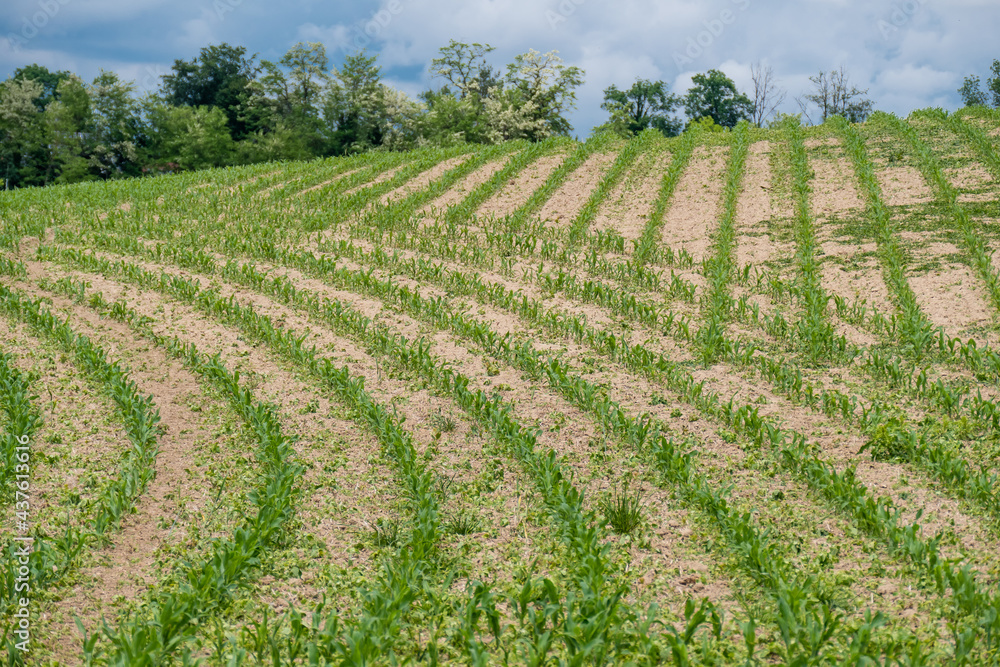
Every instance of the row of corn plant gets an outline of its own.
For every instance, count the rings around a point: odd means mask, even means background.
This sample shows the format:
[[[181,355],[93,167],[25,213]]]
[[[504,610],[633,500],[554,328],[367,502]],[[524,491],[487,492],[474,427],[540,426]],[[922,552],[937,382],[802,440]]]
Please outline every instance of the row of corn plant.
[[[104,313],[127,323],[183,362],[192,370],[221,389],[258,441],[257,455],[262,464],[261,486],[249,496],[256,509],[256,515],[248,518],[245,526],[238,528],[230,538],[213,542],[210,554],[202,564],[183,567],[175,575],[173,585],[159,593],[143,608],[122,620],[115,630],[105,624],[103,636],[109,646],[97,646],[98,635],[83,639],[87,661],[102,664],[160,665],[193,638],[200,623],[228,601],[252,567],[256,566],[264,549],[281,543],[286,536],[285,525],[293,514],[295,484],[305,469],[295,461],[291,438],[282,433],[275,408],[254,399],[252,391],[239,383],[239,374],[229,372],[218,356],[209,357],[199,353],[195,346],[172,337],[158,336],[149,327],[151,320],[138,315],[120,303],[110,304],[95,294],[89,303]]]
[[[514,178],[542,156],[564,149],[570,141],[560,137],[555,137],[530,146],[512,156],[503,167],[498,170],[488,179],[479,185],[457,204],[448,207],[444,214],[444,219],[448,224],[455,225],[467,222],[481,205],[507,185],[510,180]]]
[[[31,392],[31,378],[20,372],[15,365],[13,355],[0,351],[0,410],[5,418],[3,424],[4,428],[0,442],[0,498],[7,500],[12,496],[8,484],[13,478],[16,482],[13,488],[24,492],[28,478],[21,475],[29,467],[22,465],[28,457],[20,455],[30,444],[33,436],[42,420],[35,403],[38,397]]]
[[[874,394],[863,402],[857,397],[805,381],[800,369],[790,364],[727,341],[725,347],[727,360],[754,369],[792,400],[872,430],[894,413],[893,407]],[[687,321],[631,295],[605,289],[592,281],[578,281],[576,277],[560,271],[557,275],[543,274],[537,283],[546,290],[559,291],[573,297],[610,308],[618,315],[673,335],[684,342],[693,342]],[[908,440],[920,444],[907,450],[896,448],[898,455],[909,452],[907,459],[933,473],[951,489],[954,482],[964,479],[980,479],[982,483],[967,487],[960,496],[979,501],[992,512],[996,504],[989,496],[991,474],[974,473],[958,452],[911,433]],[[457,290],[482,298],[488,295],[491,288],[477,279],[413,258],[404,262],[381,251],[367,253],[347,253],[353,259],[396,272],[403,272],[419,280],[440,284],[450,291]],[[1000,410],[995,403],[981,397],[969,395],[968,390],[942,381],[929,382],[925,370],[913,374],[918,380],[913,387],[914,393],[951,415],[967,407],[974,417],[988,424],[996,424]],[[198,251],[174,250],[168,258],[184,267],[202,271],[213,271],[214,259]],[[862,366],[878,377],[885,375],[884,369],[890,364],[898,365],[901,359],[873,350]],[[279,260],[307,269],[314,268],[309,261],[297,261],[292,255],[281,254]],[[165,254],[151,252],[140,246],[140,254],[163,261]],[[134,245],[123,239],[122,244]]]
[[[510,216],[515,224],[522,222],[535,215],[566,181],[576,169],[582,166],[584,162],[594,154],[605,150],[615,143],[616,139],[613,134],[599,133],[584,143],[578,145],[546,179],[541,185],[533,190],[527,201]]]
[[[855,397],[804,381],[800,370],[793,365],[755,352],[754,347],[744,347],[725,341],[726,360],[745,366],[750,366],[775,385],[778,390],[793,400],[822,411],[829,416],[839,416],[851,422],[861,410],[864,424],[890,412],[876,395],[866,398],[867,408]],[[569,296],[612,309],[615,314],[675,336],[682,342],[692,343],[688,320],[632,295],[609,289],[596,281],[583,281],[561,270],[557,272],[540,272],[535,280],[545,291],[564,292]],[[979,396],[970,396],[968,388],[940,381],[928,382],[926,370],[913,376],[924,380],[912,386],[914,394],[952,414],[968,406],[974,418],[990,423],[996,422],[998,410],[996,404]],[[468,280],[457,273],[449,275],[443,265],[433,265],[423,260],[413,259],[403,262],[380,251],[362,252],[344,241],[339,246],[344,256],[392,271],[402,271],[419,280],[430,280],[452,289]],[[133,241],[122,239],[117,248],[162,261],[170,261],[194,270],[212,270],[214,258],[197,251],[181,250],[175,246],[158,246],[152,251]],[[887,364],[900,365],[900,357],[888,358],[885,352],[872,353],[865,360],[864,367],[878,378]],[[482,292],[488,288],[480,283],[475,290]],[[289,255],[280,255],[281,261],[289,261]]]
[[[353,233],[371,229],[383,229],[395,222],[405,222],[415,225],[414,213],[448,191],[464,178],[485,165],[528,147],[528,142],[508,142],[503,144],[481,148],[460,164],[447,171],[424,188],[413,192],[399,200],[388,204],[373,203],[371,210],[359,216],[357,220],[349,226]]]
[[[297,226],[306,231],[325,229],[337,226],[366,208],[378,202],[388,193],[402,186],[420,174],[431,169],[441,162],[467,153],[469,149],[462,147],[421,151],[398,168],[391,177],[377,183],[370,178],[384,173],[394,167],[392,162],[378,162],[363,173],[352,174],[331,188],[318,190],[304,194]],[[350,188],[367,185],[352,193],[340,193]],[[276,211],[278,218],[284,214],[279,207]],[[309,211],[311,205],[315,206],[315,210]]]
[[[811,579],[806,591],[790,582],[788,565],[769,550],[765,538],[748,523],[750,515],[730,514],[724,498],[710,489],[703,477],[692,475],[689,465],[690,454],[682,454],[670,440],[653,438],[657,457],[665,467],[664,472],[675,480],[686,480],[694,485],[690,491],[701,506],[719,521],[725,534],[735,540],[734,549],[748,559],[747,566],[762,582],[775,587],[783,614],[778,617],[783,637],[797,638],[785,648],[791,652],[824,623],[839,622],[828,607],[808,609],[800,603],[812,596],[824,597]],[[637,446],[642,446],[652,423],[632,419],[614,403],[601,396],[594,386],[578,378],[570,378],[564,367],[554,360],[541,361],[536,352],[531,365],[526,367],[523,355],[521,368],[545,377],[572,400],[603,417],[606,428],[614,432]],[[326,314],[325,321],[333,327],[344,320],[343,304],[318,306],[315,297],[305,296],[286,280],[279,278],[269,278],[248,265],[228,265],[220,272],[227,277],[274,295],[291,304]],[[481,325],[465,322],[465,326],[457,328],[458,316],[439,313],[456,331],[472,337],[495,352],[498,344],[496,338]],[[407,303],[415,303],[413,295],[401,299]],[[386,289],[392,289],[391,282],[386,284]],[[505,359],[512,354],[509,347]],[[783,613],[788,610],[795,610],[789,615]],[[829,600],[829,591],[824,598]]]
[[[827,309],[829,297],[823,288],[817,255],[817,243],[814,221],[810,207],[810,187],[809,182],[813,175],[808,164],[801,127],[797,122],[786,121],[784,132],[790,155],[793,194],[795,203],[794,233],[796,244],[795,259],[801,288],[799,293],[804,312],[796,323],[798,339],[802,341],[808,358],[815,360],[828,356],[834,346],[835,331],[829,319]]]
[[[377,325],[340,302],[330,302],[306,295],[298,297],[299,305],[311,305],[331,327],[360,336],[378,353],[389,356],[454,396],[457,403],[486,425],[495,437],[520,460],[536,481],[561,537],[574,557],[576,585],[581,595],[568,597],[561,640],[571,655],[581,649],[586,656],[601,656],[609,652],[636,651],[635,642],[645,650],[654,649],[642,632],[632,632],[641,628],[640,618],[619,603],[622,593],[609,581],[605,563],[608,546],[601,541],[602,532],[590,512],[583,509],[583,496],[573,485],[562,463],[550,452],[546,454],[536,451],[536,435],[513,420],[510,405],[496,396],[468,389],[471,380],[431,357],[427,343],[422,340],[411,342]],[[201,290],[193,282],[167,274],[156,275],[124,262],[112,262],[81,253],[65,251],[58,254],[85,268],[121,275],[130,280],[184,299],[251,332],[257,331],[270,342],[274,338],[296,341],[301,350],[301,339],[288,330],[275,329],[251,308],[220,297],[209,290]],[[272,285],[271,293],[292,303],[300,293],[290,283],[267,278],[248,265],[229,264],[222,273],[228,278],[242,277],[243,282]],[[543,635],[534,638],[538,651],[552,640]],[[628,641],[608,635],[614,627],[630,636]],[[302,355],[316,354],[314,350],[303,350]]]
[[[882,192],[862,137],[858,130],[840,116],[834,116],[828,122],[841,139],[852,164],[866,202],[866,214],[872,226],[886,282],[900,315],[898,332],[902,343],[918,358],[930,350],[934,342],[935,333],[933,326],[921,309],[906,277],[906,259],[895,233],[890,212],[882,197]]]
[[[904,138],[917,158],[919,169],[926,180],[932,185],[938,201],[943,204],[956,230],[961,237],[963,246],[979,276],[985,285],[995,309],[1000,310],[1000,281],[991,260],[992,253],[979,231],[979,225],[971,220],[968,213],[958,202],[958,191],[947,178],[938,159],[927,144],[919,136],[914,128],[893,115],[879,112],[873,115],[872,122],[880,126],[889,128],[892,132]]]
[[[84,511],[89,515],[83,530],[68,525],[63,537],[51,538],[40,533],[35,535],[36,551],[49,570],[38,568],[38,586],[47,585],[58,580],[72,568],[85,547],[92,543],[102,544],[108,540],[108,533],[117,529],[123,516],[133,511],[136,503],[155,474],[153,466],[158,452],[159,412],[150,396],[141,395],[136,384],[120,364],[109,360],[105,351],[85,336],[74,332],[71,326],[43,307],[42,302],[30,299],[0,284],[0,310],[8,316],[26,323],[39,333],[52,339],[73,356],[75,363],[110,396],[130,442],[119,463],[119,474],[90,501]]]
[[[661,232],[665,216],[678,183],[686,168],[698,139],[699,134],[695,132],[685,132],[675,144],[670,163],[662,178],[656,201],[653,205],[641,236],[636,242],[632,258],[635,264],[642,265],[659,256],[661,244]]]
[[[702,272],[709,284],[707,292],[701,301],[704,314],[704,321],[698,335],[700,343],[700,358],[706,366],[718,359],[722,352],[722,342],[725,336],[725,324],[729,317],[733,302],[730,290],[730,284],[736,269],[733,255],[735,248],[735,227],[734,222],[737,199],[741,190],[750,138],[749,123],[742,121],[731,135],[731,145],[723,196],[723,211],[717,228],[712,235],[712,254],[705,260]]]
[[[983,129],[964,120],[958,113],[950,114],[944,111],[939,112],[935,110],[921,115],[942,123],[960,137],[966,144],[972,148],[988,169],[996,177],[1000,178],[1000,157],[997,146]]]
[[[408,433],[401,429],[394,413],[372,400],[363,387],[363,381],[351,377],[346,368],[338,369],[327,360],[316,360],[313,349],[307,354],[300,337],[289,331],[276,328],[265,319],[257,318],[255,331],[272,345],[294,359],[308,359],[310,369],[341,399],[352,405],[358,412],[360,421],[374,431],[392,460],[397,463],[415,518],[411,535],[387,561],[383,575],[376,586],[366,592],[361,616],[356,622],[342,627],[338,617],[329,615],[316,633],[321,655],[331,659],[358,656],[368,659],[392,654],[399,642],[400,624],[411,606],[419,605],[421,598],[426,597],[430,577],[440,532],[435,476],[421,463]],[[197,372],[224,372],[216,356],[199,365],[197,353],[193,345],[155,334],[148,326],[149,322],[120,302],[108,304],[97,294],[90,303],[111,316],[133,325],[140,332],[182,359]],[[160,656],[168,643],[150,645],[149,637],[137,619],[129,619],[130,638],[124,631],[109,636],[117,651],[112,663],[125,652],[131,662],[145,654]],[[164,605],[193,610],[200,609],[196,600],[171,599],[154,601],[158,609]],[[273,422],[274,408],[258,404],[254,409],[262,412]],[[171,628],[183,632],[182,617],[175,614]],[[259,434],[272,428],[250,422],[250,427]],[[237,372],[228,381],[231,394],[239,377]],[[209,609],[221,607],[222,601],[212,600]],[[207,594],[223,589],[213,586],[202,591]],[[242,400],[236,407],[244,412],[247,402]],[[271,493],[268,506],[279,505]],[[247,565],[255,564],[258,557],[252,556]],[[179,637],[171,646],[187,640]],[[202,572],[200,581],[209,576]],[[192,624],[198,619],[191,615]]]
[[[215,544],[209,560],[179,573],[179,590],[165,592],[153,600],[146,612],[124,620],[115,631],[104,631],[112,650],[95,652],[92,639],[84,643],[89,656],[98,664],[158,664],[196,636],[205,619],[224,607],[266,550],[285,543],[296,494],[295,486],[304,469],[294,459],[293,441],[281,432],[276,408],[255,400],[251,391],[239,384],[239,372],[230,373],[217,355],[210,357],[198,352],[193,344],[153,332],[151,319],[139,315],[123,302],[108,303],[97,293],[88,302],[104,314],[124,322],[180,360],[193,371],[222,388],[259,443],[258,455],[264,465],[261,488],[250,495],[259,513],[229,539]],[[330,659],[355,655],[368,659],[392,655],[400,640],[399,627],[409,608],[425,595],[440,536],[440,525],[435,476],[420,462],[409,433],[403,430],[393,412],[370,398],[361,379],[352,377],[347,368],[337,368],[327,360],[312,359],[312,369],[337,396],[357,410],[359,422],[374,431],[390,459],[396,463],[414,515],[414,528],[385,565],[382,577],[363,597],[364,605],[357,622],[341,625],[339,617],[328,615],[322,627],[324,655]],[[264,330],[274,346],[305,355],[301,337],[271,326]]]
[[[15,356],[6,352],[0,352],[0,409],[4,418],[0,423],[3,428],[0,441],[0,508],[12,510],[15,522],[27,522],[30,513],[31,453],[35,434],[42,423],[42,418],[36,405],[37,395],[32,393],[32,376],[21,372],[15,364]],[[4,564],[0,572],[0,616],[17,605],[16,599],[25,596],[24,585],[37,585],[40,578],[38,558],[29,557],[27,578],[20,576],[18,552],[25,544],[17,540],[6,541],[3,546]],[[12,626],[5,629],[0,641],[13,657],[13,637],[7,633],[13,630]],[[35,572],[30,571],[33,564]]]
[[[269,191],[265,205],[269,208],[279,208],[285,205],[300,207],[318,206],[331,194],[362,185],[371,181],[387,170],[399,167],[413,159],[414,155],[364,153],[359,155],[343,158],[325,160],[313,163],[313,168],[301,172],[294,181],[286,181],[283,186]]]
[[[587,236],[588,231],[601,206],[632,166],[643,153],[647,152],[659,137],[659,133],[654,130],[647,130],[628,142],[618,154],[615,160],[590,194],[587,201],[570,224],[567,236],[567,246],[572,248],[580,244]]]
[[[531,320],[536,319],[552,330],[573,336],[630,367],[665,382],[685,400],[759,443],[769,442],[776,447],[783,465],[800,476],[835,506],[851,514],[861,528],[883,539],[893,553],[908,559],[927,573],[941,595],[951,590],[952,611],[957,615],[971,615],[980,623],[979,630],[970,629],[974,636],[982,629],[985,641],[992,643],[993,622],[983,615],[993,602],[983,591],[974,574],[967,568],[955,568],[941,557],[938,548],[940,536],[926,540],[919,537],[919,526],[902,522],[900,512],[885,498],[872,499],[867,488],[855,479],[852,468],[842,472],[818,458],[815,446],[809,445],[801,434],[777,426],[769,419],[760,417],[755,407],[735,405],[734,401],[724,402],[716,395],[704,391],[702,384],[694,381],[689,374],[661,356],[657,357],[639,346],[630,346],[612,335],[594,331],[578,319],[565,316],[552,317],[527,303],[527,299],[511,295],[503,304],[494,298],[493,303]],[[375,280],[366,274],[357,273],[358,280]],[[494,291],[499,294],[503,288],[498,286]],[[391,289],[390,280],[384,289]]]
[[[997,109],[984,106],[967,106],[954,113],[964,119],[977,119],[985,121],[985,124],[990,125],[1000,123],[1000,113]]]

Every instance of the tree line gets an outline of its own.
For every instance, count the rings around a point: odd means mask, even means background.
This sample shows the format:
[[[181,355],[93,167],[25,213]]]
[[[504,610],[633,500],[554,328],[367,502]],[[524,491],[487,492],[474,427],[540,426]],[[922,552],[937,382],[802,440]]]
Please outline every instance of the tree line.
[[[528,51],[500,69],[491,64],[492,45],[452,41],[430,62],[430,71],[438,85],[413,98],[386,84],[376,56],[361,52],[346,57],[340,66],[332,66],[322,43],[298,43],[275,62],[247,55],[246,48],[224,44],[205,47],[194,60],[176,60],[155,92],[138,95],[134,84],[104,70],[89,84],[69,71],[53,71],[36,64],[20,68],[0,85],[0,175],[6,188],[97,180],[257,162],[345,155],[374,150],[404,150],[420,146],[500,142],[515,139],[536,141],[573,131],[567,115],[576,107],[576,91],[585,79],[582,69],[565,64],[555,52]],[[729,129],[744,118],[759,126],[775,116],[786,94],[777,87],[772,69],[753,65],[753,91],[746,95],[720,70],[694,75],[692,88],[684,95],[671,94],[665,82],[638,79],[629,86],[605,88],[602,107],[610,117],[594,132],[612,132],[628,138],[650,127],[672,137],[692,126],[713,130]],[[797,100],[807,120],[840,114],[859,122],[873,109],[866,91],[851,86],[844,68],[810,78],[815,89]]]

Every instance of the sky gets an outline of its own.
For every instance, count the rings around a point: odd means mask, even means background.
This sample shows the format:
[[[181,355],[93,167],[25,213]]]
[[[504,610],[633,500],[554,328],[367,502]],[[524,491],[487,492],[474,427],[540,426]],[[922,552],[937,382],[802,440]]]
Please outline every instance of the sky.
[[[811,90],[810,76],[844,66],[853,84],[867,90],[877,109],[902,115],[923,107],[957,108],[962,105],[957,91],[966,75],[975,74],[986,80],[991,62],[1000,56],[994,36],[1000,24],[1000,0],[616,0],[362,0],[351,2],[304,0],[3,0],[0,6],[0,80],[18,68],[35,62],[54,70],[69,70],[90,81],[103,69],[116,71],[143,91],[155,90],[176,59],[193,60],[204,46],[225,42],[243,46],[263,59],[277,60],[297,42],[323,42],[334,66],[362,47],[377,55],[387,83],[415,97],[421,91],[442,84],[428,75],[429,63],[450,40],[487,43],[495,47],[490,63],[499,69],[527,50],[557,51],[566,64],[583,68],[586,82],[577,90],[577,108],[570,116],[575,135],[584,138],[608,117],[600,107],[607,86],[627,87],[638,78],[665,81],[676,94],[689,89],[692,75],[715,68],[727,73],[744,93],[752,91],[750,71],[753,62],[772,68],[779,86],[788,92],[781,111],[798,112],[796,100]]]

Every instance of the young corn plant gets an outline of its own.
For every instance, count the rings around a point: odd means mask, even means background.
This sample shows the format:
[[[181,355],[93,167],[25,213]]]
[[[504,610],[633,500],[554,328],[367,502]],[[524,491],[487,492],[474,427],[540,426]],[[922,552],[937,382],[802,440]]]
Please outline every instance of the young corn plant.
[[[552,361],[544,362],[536,358],[537,353],[534,353],[535,356],[529,356],[525,358],[533,364],[532,366],[525,366],[526,369],[535,368],[537,372],[542,369],[550,377],[550,381],[557,382],[556,386],[563,386],[570,396],[587,396],[586,401],[594,401],[597,395],[592,388],[588,389],[586,383],[580,384],[580,380],[570,380],[565,374],[565,370],[559,371],[560,365],[556,364]],[[608,425],[620,425],[624,423],[629,423],[628,418],[623,415],[620,410],[616,413],[609,413],[605,410],[599,410],[598,413],[607,415],[609,420]],[[294,294],[293,288],[286,284],[282,288],[275,290],[289,297]],[[336,315],[330,318],[330,322],[344,322],[343,311],[339,308]],[[731,405],[729,406],[730,413],[737,415],[737,423],[743,413],[739,410],[734,411]],[[529,354],[528,348],[515,348],[515,351],[521,351],[522,354]],[[591,403],[584,403],[583,407],[595,408]],[[404,300],[409,303],[413,302],[412,295]],[[426,364],[419,364],[417,367],[426,369],[428,368]],[[273,279],[262,277],[263,281],[273,282]],[[452,315],[450,319],[454,324],[455,319]],[[245,273],[249,269],[244,266],[243,271]],[[386,287],[391,287],[393,283],[389,282]],[[613,414],[618,414],[619,416],[612,418]],[[639,432],[643,432],[646,428],[642,428]],[[718,515],[717,507],[714,514]],[[557,375],[551,374],[558,371]],[[774,559],[768,558],[769,562]],[[306,299],[306,304],[310,301]],[[713,495],[712,498],[718,498]],[[749,412],[746,416],[750,416]]]
[[[883,270],[883,275],[896,303],[900,320],[899,334],[903,343],[914,356],[921,358],[929,352],[934,342],[935,329],[921,310],[906,277],[906,260],[895,234],[889,210],[882,197],[882,192],[860,133],[841,116],[834,116],[828,121],[843,142],[848,156],[852,161],[855,173],[866,201],[866,214],[873,227]]]
[[[697,132],[685,132],[674,146],[670,164],[662,179],[658,194],[640,239],[636,243],[632,259],[635,265],[642,266],[651,261],[655,261],[664,252],[660,250],[661,232],[663,221],[678,183],[686,168],[699,136]],[[670,255],[665,256],[672,259]]]
[[[968,213],[958,202],[958,192],[946,176],[938,159],[912,126],[892,115],[879,112],[873,115],[872,122],[887,128],[895,135],[902,136],[918,159],[918,167],[925,179],[932,185],[937,199],[946,209],[954,227],[961,237],[964,250],[986,288],[995,309],[1000,313],[1000,279],[992,263],[992,251],[980,232],[979,223],[973,222]]]
[[[749,123],[742,121],[732,134],[730,153],[723,196],[723,210],[719,225],[713,235],[712,255],[704,262],[703,272],[709,284],[702,306],[705,321],[697,335],[700,345],[700,359],[705,366],[711,365],[722,355],[725,336],[725,324],[729,318],[733,303],[729,285],[735,274],[735,264],[733,256],[735,248],[735,231],[734,222],[737,198],[741,189],[750,137]]]

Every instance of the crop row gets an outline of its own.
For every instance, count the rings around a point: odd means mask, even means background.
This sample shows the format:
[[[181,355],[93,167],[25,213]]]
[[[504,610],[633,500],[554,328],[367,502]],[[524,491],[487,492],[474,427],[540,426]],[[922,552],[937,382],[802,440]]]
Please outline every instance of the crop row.
[[[396,301],[410,304],[409,310],[470,338],[489,352],[548,382],[580,407],[595,413],[606,428],[637,449],[650,451],[667,480],[680,487],[685,497],[715,520],[749,572],[778,597],[778,623],[786,640],[786,650],[790,659],[800,652],[821,650],[821,646],[809,641],[826,624],[838,625],[842,619],[828,607],[833,592],[825,589],[814,576],[802,577],[776,552],[767,535],[754,526],[750,514],[732,511],[721,492],[712,488],[705,478],[691,470],[691,453],[680,448],[648,417],[632,418],[588,382],[569,372],[566,366],[554,359],[544,359],[528,345],[514,346],[485,328],[441,309],[438,301],[420,301],[418,295],[396,287]],[[330,327],[343,327],[345,322],[364,318],[347,310],[342,303],[323,300],[298,290],[286,279],[265,276],[248,265],[228,265],[218,269],[224,277],[252,287],[317,315]],[[88,268],[127,274],[130,279],[149,282],[153,278],[143,279],[135,268],[126,271],[123,264],[76,257]],[[413,360],[407,365],[429,377],[434,375],[428,362]],[[873,629],[885,621],[879,615],[865,620]],[[393,291],[392,283],[383,283],[380,291]],[[868,651],[867,644],[858,644],[853,650]],[[818,605],[810,600],[826,600]]]
[[[977,272],[986,287],[995,309],[1000,312],[1000,281],[991,261],[992,252],[978,231],[979,225],[971,220],[966,210],[958,204],[958,192],[946,177],[939,161],[925,142],[921,140],[916,131],[912,126],[891,115],[883,113],[876,113],[871,122],[889,127],[894,133],[903,136],[918,159],[918,167],[926,180],[932,184],[938,199],[945,207],[957,231],[961,237],[964,248]]]
[[[639,346],[629,346],[612,335],[595,331],[575,318],[547,314],[530,305],[524,297],[504,293],[502,286],[490,286],[493,296],[489,302],[548,329],[573,337],[633,369],[665,382],[685,400],[759,443],[770,442],[777,448],[783,465],[800,476],[835,506],[851,514],[861,528],[883,539],[893,552],[910,560],[924,571],[942,595],[951,590],[951,600],[956,617],[975,618],[986,642],[995,642],[988,610],[996,601],[976,583],[976,576],[967,568],[957,568],[940,556],[938,546],[940,538],[921,539],[918,526],[901,523],[901,516],[888,500],[871,498],[867,490],[854,476],[852,468],[841,473],[817,458],[816,453],[801,434],[785,430],[758,416],[755,408],[735,405],[734,401],[724,402],[715,395],[704,392],[701,384],[694,382],[688,374],[661,356],[652,355]],[[328,280],[336,273],[344,273],[346,269],[319,271],[314,267],[308,272]],[[355,289],[359,289],[360,281],[368,282],[376,280],[369,274],[351,271],[354,275]],[[384,290],[403,290],[390,281],[383,282]],[[461,316],[451,313],[448,318],[456,322]],[[414,299],[412,292],[406,299]]]
[[[707,293],[702,300],[702,309],[704,313],[704,321],[697,335],[701,360],[707,366],[711,364],[721,355],[726,323],[729,318],[733,303],[730,286],[735,270],[734,252],[735,248],[735,227],[734,222],[737,198],[740,193],[749,143],[749,124],[743,121],[735,129],[731,138],[731,151],[727,166],[726,181],[723,192],[723,210],[718,227],[712,234],[711,253],[704,262],[702,273],[708,283]]]
[[[117,528],[122,517],[133,510],[136,502],[154,475],[153,467],[158,451],[159,413],[150,396],[141,395],[125,369],[116,362],[109,361],[105,351],[85,336],[75,333],[71,327],[43,307],[41,302],[29,299],[0,284],[0,312],[28,324],[36,331],[52,339],[73,356],[77,365],[113,399],[131,445],[119,462],[119,473],[84,510],[91,513],[83,530],[68,523],[61,537],[49,537],[36,528],[32,536],[34,549],[30,558],[31,580],[35,587],[44,588],[58,581],[77,564],[77,559],[88,544],[106,542],[108,532]],[[15,559],[8,559],[4,564],[3,579],[8,583],[14,580]],[[4,586],[0,595],[0,604],[9,605],[14,593],[14,586]]]
[[[901,457],[928,470],[961,496],[976,500],[992,513],[997,509],[993,497],[994,475],[983,468],[976,472],[963,460],[961,450],[927,441],[927,437],[902,427],[898,411],[874,390],[866,400],[805,381],[799,368],[788,362],[759,353],[754,347],[723,340],[725,359],[739,366],[753,368],[785,395],[813,409],[860,424],[870,432],[884,422],[890,423],[894,437],[900,444],[891,446],[894,458]],[[996,424],[1000,418],[1000,406],[978,394],[970,395],[968,386],[929,380],[927,371],[886,352],[871,350],[860,367],[876,378],[886,378],[953,416],[966,409],[974,418],[988,425]],[[694,343],[688,320],[628,294],[604,287],[599,282],[579,279],[560,270],[556,273],[541,273],[535,279],[541,288],[611,309],[615,314],[675,337],[682,342]],[[379,250],[366,252],[344,241],[337,245],[341,255],[350,259],[440,285],[446,289],[494,301],[493,292],[503,286],[485,283],[480,278],[419,259],[403,260]],[[127,239],[117,239],[115,248],[161,260],[168,260],[196,270],[212,270],[215,260],[204,254],[161,245],[152,250]],[[323,260],[314,260],[312,255],[258,246],[254,250],[241,242],[241,250],[252,255],[314,271],[329,269]],[[523,308],[537,314],[543,308],[541,303],[519,296]],[[560,316],[563,326],[573,327],[574,335],[580,335],[584,322]],[[969,486],[955,486],[955,481],[969,481]],[[95,239],[101,247],[111,239]]]
[[[230,373],[217,356],[209,357],[199,353],[193,344],[153,332],[151,320],[134,312],[124,302],[108,303],[97,293],[88,302],[104,314],[129,324],[133,329],[184,362],[190,369],[221,387],[258,441],[258,456],[264,465],[261,488],[250,495],[259,512],[229,540],[217,542],[208,561],[180,573],[179,593],[165,592],[152,601],[144,618],[137,615],[124,621],[115,632],[105,631],[115,651],[106,655],[91,653],[93,658],[113,664],[156,664],[192,638],[205,618],[223,608],[247,573],[258,564],[264,549],[283,543],[288,537],[283,527],[293,512],[295,485],[304,468],[295,461],[291,439],[281,433],[276,408],[255,400],[250,390],[239,385],[239,373]],[[439,539],[439,516],[434,477],[420,462],[410,437],[390,410],[372,400],[360,379],[351,377],[347,368],[336,368],[328,360],[314,361],[312,369],[337,396],[357,410],[359,421],[372,430],[396,466],[413,508],[414,526],[410,536],[387,563],[381,580],[365,595],[365,609],[356,623],[341,628],[340,619],[329,615],[316,631],[318,645],[326,658],[355,655],[371,657],[388,655],[399,641],[398,625],[408,606],[402,602],[419,598]],[[269,330],[277,343],[293,348],[302,340],[273,328]],[[72,290],[86,290],[81,283]],[[93,649],[93,637],[86,650]]]
[[[642,632],[627,641],[610,636],[611,629],[625,623],[636,624],[639,620],[620,604],[621,593],[608,582],[605,563],[607,550],[591,513],[583,509],[583,497],[573,485],[568,474],[553,454],[537,452],[535,435],[515,421],[509,404],[480,390],[469,390],[471,380],[431,357],[427,343],[421,340],[411,342],[377,325],[340,302],[323,304],[306,300],[322,311],[326,322],[337,329],[362,338],[377,353],[394,358],[398,364],[418,373],[441,390],[452,394],[458,404],[488,427],[490,431],[525,467],[535,480],[562,539],[574,557],[577,596],[570,595],[561,624],[562,641],[572,654],[575,646],[587,646],[586,655],[601,655],[613,649],[617,652],[636,650],[633,644],[638,641],[647,650],[652,650]],[[156,275],[124,262],[113,262],[65,250],[60,256],[88,269],[118,274],[138,284],[162,291],[188,302],[242,329],[315,372],[318,365],[315,348],[306,348],[299,337],[289,330],[276,328],[251,308],[198,287],[194,282],[166,274]],[[284,281],[276,292],[287,297],[295,292],[291,284]],[[540,635],[533,639],[539,651],[550,640]],[[238,271],[233,264],[225,276],[231,277]],[[244,266],[242,275],[249,276],[250,267]]]

